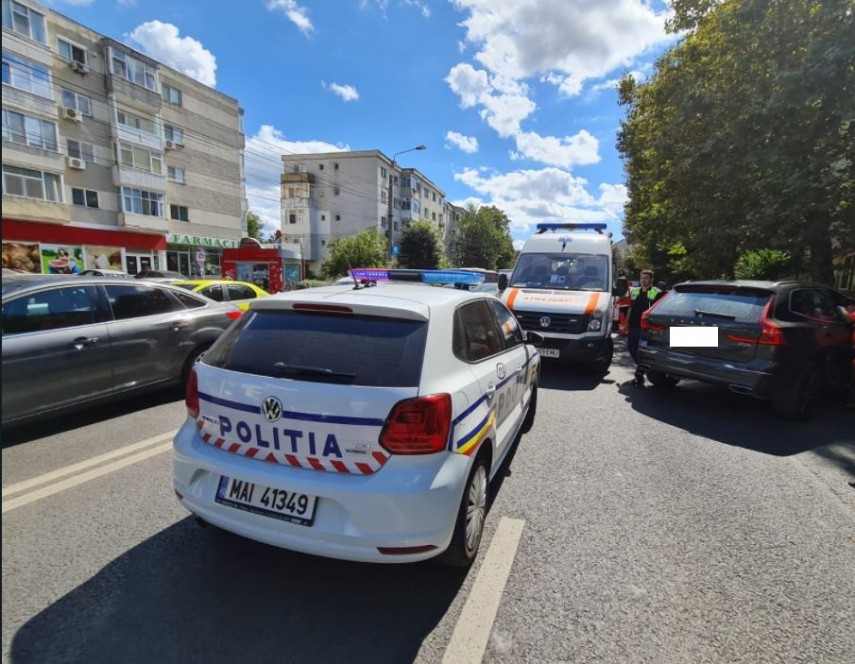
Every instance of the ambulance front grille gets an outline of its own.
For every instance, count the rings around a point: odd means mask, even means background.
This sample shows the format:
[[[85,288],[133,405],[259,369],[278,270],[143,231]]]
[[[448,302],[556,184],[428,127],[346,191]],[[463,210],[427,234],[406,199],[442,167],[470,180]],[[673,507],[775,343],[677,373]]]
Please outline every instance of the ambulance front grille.
[[[528,330],[570,334],[580,334],[587,329],[589,316],[581,313],[577,314],[561,314],[546,312],[515,312],[515,315],[523,328]],[[549,324],[544,326],[541,321],[549,318]]]

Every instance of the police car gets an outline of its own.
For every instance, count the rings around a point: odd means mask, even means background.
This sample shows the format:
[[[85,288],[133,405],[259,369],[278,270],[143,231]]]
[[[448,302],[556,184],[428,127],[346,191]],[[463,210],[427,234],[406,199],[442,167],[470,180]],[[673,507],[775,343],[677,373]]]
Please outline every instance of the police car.
[[[220,337],[194,368],[186,391],[188,417],[174,440],[174,489],[182,504],[203,521],[248,538],[292,550],[346,560],[395,563],[417,561],[438,556],[451,565],[466,566],[475,558],[483,530],[490,482],[520,433],[529,432],[535,419],[540,358],[533,344],[544,340],[538,333],[525,333],[507,307],[494,296],[462,289],[430,287],[445,283],[478,284],[483,276],[464,271],[351,270],[356,285],[329,286],[281,294],[253,301],[248,312]]]

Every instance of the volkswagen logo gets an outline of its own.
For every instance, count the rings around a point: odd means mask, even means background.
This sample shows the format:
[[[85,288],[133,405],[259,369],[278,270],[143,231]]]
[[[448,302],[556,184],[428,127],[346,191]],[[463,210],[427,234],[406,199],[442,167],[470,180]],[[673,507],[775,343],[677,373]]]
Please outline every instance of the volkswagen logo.
[[[275,397],[268,397],[263,402],[261,410],[263,415],[267,421],[272,422],[278,421],[282,417],[283,411],[283,406],[280,400]]]
[[[542,328],[548,328],[551,324],[551,318],[548,316],[541,316],[539,320],[539,323]]]

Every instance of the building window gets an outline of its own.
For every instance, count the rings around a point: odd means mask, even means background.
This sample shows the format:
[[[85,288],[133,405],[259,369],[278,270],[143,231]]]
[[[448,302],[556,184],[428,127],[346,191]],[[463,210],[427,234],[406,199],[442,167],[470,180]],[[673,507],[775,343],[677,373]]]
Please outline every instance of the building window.
[[[340,221],[341,217],[339,214],[336,214],[335,216],[335,220],[338,221]]]
[[[99,208],[98,195],[97,191],[81,189],[82,188],[72,188],[72,202],[74,205],[83,206],[91,208]]]
[[[339,195],[340,191],[339,187],[335,186],[337,187],[334,187],[334,195]]]
[[[170,181],[176,182],[182,184],[186,184],[186,173],[185,169],[172,166],[167,166],[167,176]]]
[[[159,193],[136,189],[127,187],[122,187],[122,208],[124,212],[160,217],[163,217],[163,194]]]
[[[321,220],[324,221],[325,219],[325,214],[322,214],[321,216]]]
[[[324,165],[322,164],[319,165],[319,170],[324,170]]]
[[[70,139],[67,139],[67,152],[68,156],[86,161],[95,164],[94,149],[94,145]]]
[[[187,206],[182,206],[171,204],[170,207],[170,216],[172,219],[187,222],[189,222],[189,211]]]
[[[69,108],[73,108],[86,116],[92,117],[92,107],[90,97],[82,95],[72,91],[62,88],[61,91],[62,102],[64,107]]]
[[[182,106],[182,91],[164,83],[162,86],[162,98],[169,103],[179,106]]]
[[[60,57],[69,62],[75,62],[86,65],[86,50],[83,48],[61,38],[58,38],[58,50]]]
[[[162,154],[154,152],[142,147],[123,143],[119,143],[119,161],[121,165],[138,169],[157,174],[162,174]]]
[[[339,170],[339,165],[338,163],[334,163],[334,170]]]
[[[156,91],[156,77],[154,68],[127,54],[122,51],[111,47],[110,69],[111,73],[150,90]]]
[[[3,172],[3,194],[7,195],[34,198],[55,202],[62,202],[60,178],[57,174],[22,168],[5,164],[2,166]]]
[[[393,228],[394,230],[398,230],[399,224],[397,221],[394,221],[393,224]]]
[[[51,72],[49,68],[19,56],[4,52],[2,56],[2,83],[48,99],[53,99]]]
[[[171,141],[177,145],[184,145],[184,134],[182,130],[171,125],[165,125],[164,130],[165,140]]]
[[[296,213],[289,213],[289,224],[296,224],[297,222],[297,217]]]
[[[117,122],[120,124],[133,129],[144,131],[150,134],[157,134],[154,122],[152,119],[139,116],[132,113],[120,110],[117,110]]]
[[[386,228],[387,222],[387,221],[386,217],[381,217],[381,221],[380,222],[381,228]]]
[[[292,199],[296,198],[296,189],[293,187],[288,187],[287,190],[287,198]]]
[[[46,44],[45,27],[45,19],[43,15],[24,5],[12,0],[3,0],[3,11],[2,26],[31,39]]]
[[[380,171],[381,177],[384,181],[386,180],[388,176],[387,173],[387,169],[384,167],[380,167]]]
[[[47,150],[58,151],[57,137],[57,128],[55,123],[19,113],[3,108],[2,115],[2,140]]]
[[[387,203],[388,201],[388,195],[386,190],[381,190],[381,194],[380,199],[382,203]]]

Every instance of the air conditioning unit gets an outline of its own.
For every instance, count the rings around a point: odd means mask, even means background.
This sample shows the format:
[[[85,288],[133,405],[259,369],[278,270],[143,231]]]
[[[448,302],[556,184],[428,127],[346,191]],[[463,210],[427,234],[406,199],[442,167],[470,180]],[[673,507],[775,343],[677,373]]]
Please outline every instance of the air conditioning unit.
[[[171,150],[175,149],[175,142],[171,140],[166,140],[165,143],[165,149],[167,150]]]
[[[86,163],[83,159],[72,157],[68,157],[67,161],[69,168],[80,170],[84,170],[86,167]]]
[[[76,61],[70,61],[70,65],[73,71],[82,74],[88,74],[88,67],[84,63]]]
[[[83,117],[81,112],[74,108],[70,107],[63,107],[63,116],[67,119],[78,122],[82,122]]]

